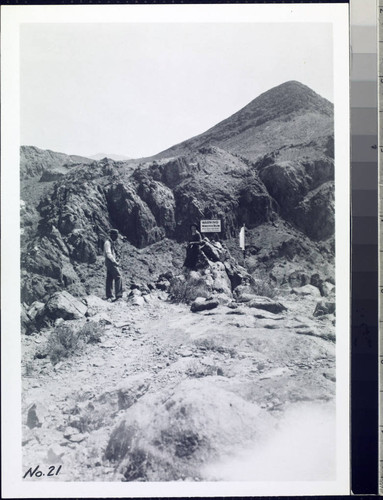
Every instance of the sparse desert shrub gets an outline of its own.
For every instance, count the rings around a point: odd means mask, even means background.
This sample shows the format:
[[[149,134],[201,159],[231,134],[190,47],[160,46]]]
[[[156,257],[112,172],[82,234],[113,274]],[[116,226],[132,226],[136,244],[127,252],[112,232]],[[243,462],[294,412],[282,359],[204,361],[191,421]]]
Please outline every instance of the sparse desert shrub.
[[[102,326],[95,322],[87,322],[78,330],[72,325],[64,323],[58,325],[52,332],[48,340],[47,347],[47,352],[52,364],[56,364],[61,360],[70,356],[82,350],[85,344],[100,342],[103,331]]]
[[[255,280],[251,283],[251,287],[255,294],[257,295],[264,296],[270,298],[274,298],[276,294],[276,289],[274,284],[268,279],[258,279],[256,280]]]
[[[249,258],[247,264],[247,268],[248,272],[252,275],[252,279],[250,285],[253,293],[257,295],[265,296],[270,298],[274,298],[277,291],[275,285],[266,271],[262,269],[259,269],[259,265],[256,258]]]
[[[233,358],[237,356],[237,351],[233,348],[224,346],[217,340],[212,339],[208,338],[204,338],[204,339],[196,341],[195,344],[197,348],[203,351],[208,351],[217,352],[221,354],[227,353]]]
[[[75,352],[79,342],[77,333],[75,331],[71,326],[64,324],[60,324],[54,329],[49,338],[47,348],[49,357],[53,365],[55,365],[62,359],[69,356]]]
[[[100,324],[93,321],[88,321],[90,322],[86,322],[79,332],[80,335],[87,344],[90,343],[97,343],[101,341],[101,338],[104,331],[104,329]]]
[[[185,373],[188,377],[193,378],[202,378],[207,376],[216,375],[217,373],[217,367],[212,365],[204,365],[200,362],[198,360],[194,360],[189,366]]]
[[[182,280],[177,277],[172,280],[170,284],[169,291],[169,297],[172,302],[177,303],[184,303],[188,304],[194,301],[198,297],[210,298],[211,292],[206,283],[202,278],[191,281],[186,280]]]
[[[98,405],[91,402],[84,408],[73,408],[79,412],[72,417],[70,419],[69,425],[74,428],[78,429],[81,433],[90,432],[101,428],[108,424],[113,416],[113,412],[111,412],[111,407],[107,405]]]

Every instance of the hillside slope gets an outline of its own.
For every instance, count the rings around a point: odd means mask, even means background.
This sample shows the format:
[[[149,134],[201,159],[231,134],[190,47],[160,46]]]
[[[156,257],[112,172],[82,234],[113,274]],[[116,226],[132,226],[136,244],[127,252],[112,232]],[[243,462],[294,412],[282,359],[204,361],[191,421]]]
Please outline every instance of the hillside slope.
[[[294,146],[306,143],[333,135],[333,105],[306,86],[296,81],[289,81],[262,94],[242,109],[205,132],[170,148],[154,156],[153,158],[163,158],[182,155],[190,151],[205,146],[214,145],[232,153],[237,153],[251,160],[256,160],[266,154],[285,146]]]

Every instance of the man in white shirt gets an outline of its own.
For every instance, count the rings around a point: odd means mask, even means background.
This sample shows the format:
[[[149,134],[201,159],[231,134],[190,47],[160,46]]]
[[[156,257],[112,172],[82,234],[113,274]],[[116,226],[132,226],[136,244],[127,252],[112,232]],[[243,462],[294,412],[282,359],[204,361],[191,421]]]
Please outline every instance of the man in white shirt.
[[[119,268],[119,264],[116,246],[115,243],[118,238],[118,229],[110,229],[109,234],[110,238],[107,239],[104,244],[104,248],[105,264],[107,273],[106,278],[106,298],[112,300],[113,296],[113,283],[114,281],[115,293],[115,299],[116,301],[122,298],[122,281],[121,274]]]

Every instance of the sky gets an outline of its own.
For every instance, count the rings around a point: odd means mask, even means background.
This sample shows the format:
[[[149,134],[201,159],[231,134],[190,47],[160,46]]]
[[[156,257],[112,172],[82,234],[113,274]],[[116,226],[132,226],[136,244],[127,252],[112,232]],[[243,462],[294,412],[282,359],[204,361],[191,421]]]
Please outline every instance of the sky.
[[[239,110],[262,93],[288,80],[299,80],[333,103],[333,53],[331,24],[325,23],[122,23],[115,24],[72,23],[48,23],[44,24],[22,24],[20,32],[20,143],[65,153],[90,156],[100,153],[125,155],[134,158],[150,156],[203,132]]]

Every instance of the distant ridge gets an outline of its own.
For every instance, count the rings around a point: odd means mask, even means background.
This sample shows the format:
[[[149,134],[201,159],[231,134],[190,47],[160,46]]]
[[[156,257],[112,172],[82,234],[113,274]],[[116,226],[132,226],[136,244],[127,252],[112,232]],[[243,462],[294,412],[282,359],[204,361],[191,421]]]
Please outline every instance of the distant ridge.
[[[178,156],[185,154],[191,150],[210,145],[214,145],[233,153],[240,154],[252,160],[256,159],[287,144],[295,145],[305,143],[323,137],[331,136],[333,132],[333,104],[315,92],[307,86],[297,81],[288,81],[263,93],[237,112],[201,134],[180,143],[152,157],[157,159]]]
[[[49,150],[44,150],[34,146],[28,146],[24,145],[20,147],[20,175],[21,179],[26,179],[37,176],[41,176],[46,171],[64,174],[72,167],[79,164],[87,164],[92,163],[93,160],[89,158],[77,155],[69,155],[62,153]]]
[[[97,160],[97,161],[102,159],[107,158],[111,159],[115,161],[126,161],[131,159],[132,158],[125,155],[122,155],[106,153],[98,153],[89,157],[92,159]]]

